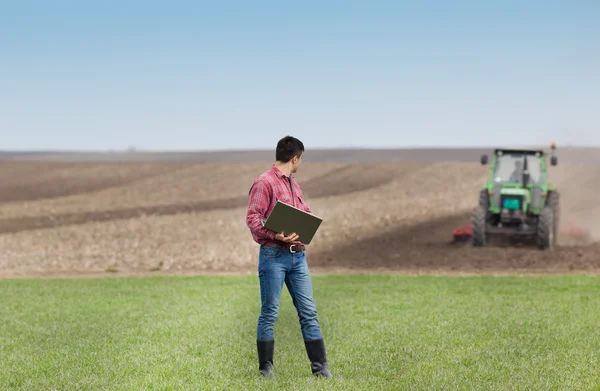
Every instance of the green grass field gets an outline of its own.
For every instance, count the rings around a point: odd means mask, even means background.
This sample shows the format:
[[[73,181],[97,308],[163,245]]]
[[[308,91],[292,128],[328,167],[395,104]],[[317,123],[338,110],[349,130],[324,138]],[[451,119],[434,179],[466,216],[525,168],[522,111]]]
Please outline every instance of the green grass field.
[[[599,282],[595,277],[443,277],[313,276],[315,295],[326,341],[333,380],[318,380],[311,377],[295,311],[288,293],[284,292],[279,320],[276,326],[275,380],[270,381],[258,378],[255,338],[255,329],[259,308],[258,278],[252,277],[175,277],[0,281],[0,390],[199,390],[274,389],[315,390],[490,389],[567,390],[597,389],[600,383]]]

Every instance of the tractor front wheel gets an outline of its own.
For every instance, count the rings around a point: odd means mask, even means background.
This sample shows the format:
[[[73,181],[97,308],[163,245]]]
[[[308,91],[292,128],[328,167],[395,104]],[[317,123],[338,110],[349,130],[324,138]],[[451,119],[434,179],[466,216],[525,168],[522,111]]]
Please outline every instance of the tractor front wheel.
[[[476,207],[473,211],[471,216],[472,232],[472,244],[475,246],[484,246],[486,243],[486,218],[487,210],[480,205]]]
[[[555,243],[555,225],[554,212],[553,208],[549,204],[543,208],[538,220],[537,231],[537,241],[539,249],[548,249],[552,248]]]

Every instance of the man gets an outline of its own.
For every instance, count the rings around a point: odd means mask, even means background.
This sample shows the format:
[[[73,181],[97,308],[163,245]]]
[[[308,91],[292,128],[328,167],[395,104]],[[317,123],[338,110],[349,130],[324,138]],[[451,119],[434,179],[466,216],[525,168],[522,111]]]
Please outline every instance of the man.
[[[522,181],[523,173],[522,161],[520,160],[515,160],[514,164],[515,168],[510,177],[509,178],[508,182],[513,183],[519,183]]]
[[[258,320],[256,337],[259,363],[259,371],[262,376],[273,377],[274,327],[278,317],[282,287],[285,282],[298,314],[302,333],[313,376],[331,377],[327,362],[324,342],[317,316],[316,305],[313,298],[311,279],[305,253],[305,246],[296,233],[274,232],[263,227],[261,220],[268,217],[278,199],[310,213],[311,209],[306,203],[300,187],[293,177],[301,163],[304,150],[303,142],[293,137],[287,136],[279,140],[276,149],[276,161],[271,168],[255,179],[250,189],[246,221],[255,242],[260,245],[258,266],[261,301],[261,310]]]

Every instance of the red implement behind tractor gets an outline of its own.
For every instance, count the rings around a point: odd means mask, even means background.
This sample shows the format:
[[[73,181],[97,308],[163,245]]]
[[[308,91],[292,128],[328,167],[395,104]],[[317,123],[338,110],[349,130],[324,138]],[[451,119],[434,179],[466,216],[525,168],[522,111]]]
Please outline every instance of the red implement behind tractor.
[[[453,241],[457,243],[466,242],[467,242],[471,239],[472,231],[472,225],[470,221],[466,226],[457,228],[454,232],[453,235]]]
[[[571,225],[562,228],[558,231],[562,242],[568,245],[583,244],[588,244],[591,240],[591,232],[589,228]],[[466,225],[456,228],[453,233],[453,243],[470,243],[472,236],[472,223],[468,222]]]

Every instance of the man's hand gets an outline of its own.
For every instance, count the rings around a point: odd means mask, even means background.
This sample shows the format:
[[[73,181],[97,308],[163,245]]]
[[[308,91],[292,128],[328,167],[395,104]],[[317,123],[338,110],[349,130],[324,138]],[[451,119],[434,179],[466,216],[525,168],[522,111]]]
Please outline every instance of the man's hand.
[[[286,236],[285,236],[283,232],[282,233],[278,233],[275,235],[275,239],[279,241],[282,241],[286,243],[296,243],[299,237],[296,233],[291,233],[290,235]]]

